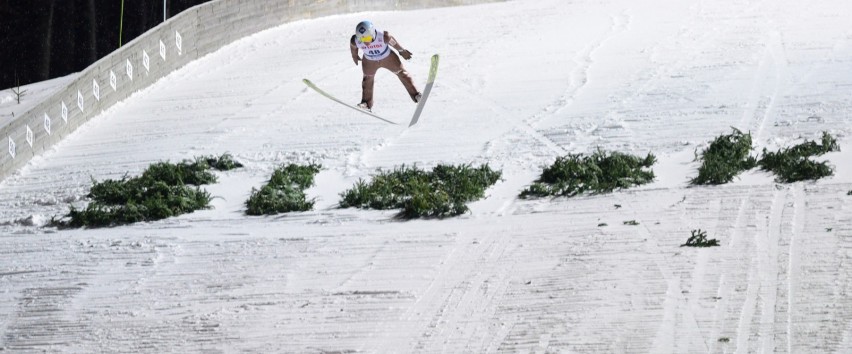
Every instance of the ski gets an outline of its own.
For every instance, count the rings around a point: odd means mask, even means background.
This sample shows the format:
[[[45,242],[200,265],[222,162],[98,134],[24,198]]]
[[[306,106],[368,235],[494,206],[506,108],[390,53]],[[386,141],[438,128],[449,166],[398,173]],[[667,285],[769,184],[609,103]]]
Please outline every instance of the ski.
[[[352,109],[383,121],[391,124],[398,125],[394,122],[381,117],[371,112],[362,109],[344,102],[329,94],[316,86],[314,83],[307,79],[303,79],[303,81],[307,86],[325,97]]]
[[[425,88],[422,94],[421,98],[417,104],[416,109],[412,118],[410,122],[409,127],[415,125],[418,121],[430,92],[436,78],[439,60],[439,54],[434,54],[431,58],[431,64],[429,74]]]

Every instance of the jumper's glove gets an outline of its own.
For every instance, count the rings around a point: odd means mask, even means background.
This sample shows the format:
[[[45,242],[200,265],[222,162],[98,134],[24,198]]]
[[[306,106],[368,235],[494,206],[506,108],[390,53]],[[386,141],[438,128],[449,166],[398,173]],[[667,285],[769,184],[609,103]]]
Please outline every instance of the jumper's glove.
[[[409,51],[405,49],[402,50],[398,52],[405,60],[407,60],[411,59],[412,55],[413,54]]]
[[[356,66],[359,64],[360,58],[357,56],[353,56],[352,58]]]

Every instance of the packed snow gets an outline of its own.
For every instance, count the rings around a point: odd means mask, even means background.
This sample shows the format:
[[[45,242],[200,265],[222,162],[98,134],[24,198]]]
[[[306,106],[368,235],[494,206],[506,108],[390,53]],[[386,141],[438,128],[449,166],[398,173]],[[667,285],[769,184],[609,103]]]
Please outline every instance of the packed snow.
[[[44,100],[48,98],[76,78],[77,73],[41,82],[32,83],[0,90],[0,126],[4,126],[15,119],[19,118],[28,111]],[[17,99],[20,98],[20,103]]]
[[[852,1],[632,0],[588,1],[539,0],[404,12],[370,12],[299,21],[249,36],[186,66],[96,117],[0,185],[0,348],[14,352],[302,352],[310,353],[395,352],[621,352],[638,353],[763,352],[847,352],[852,346],[852,212],[852,140]],[[84,203],[91,181],[139,174],[149,163],[230,152],[247,167],[219,174],[220,182],[205,188],[217,197],[211,209],[157,222],[105,229],[58,230],[41,225]],[[340,193],[378,170],[407,164],[428,168],[438,164],[489,164],[504,176],[465,216],[438,220],[397,221],[394,212],[336,208]],[[835,167],[834,176],[813,182],[776,184],[770,174],[753,170],[723,186],[689,186],[698,166],[695,154],[732,127],[752,134],[758,152],[818,138],[824,130],[839,138],[841,151],[821,156]],[[338,105],[304,86],[303,77],[354,105],[360,100],[361,70],[350,61],[347,42],[356,23],[364,18],[391,32],[415,57],[405,64],[423,88],[431,53],[442,54],[437,81],[418,125],[406,128],[414,106],[398,79],[385,70],[377,75],[375,113],[400,123],[397,127]],[[654,183],[605,195],[525,200],[516,196],[559,156],[598,150],[657,155]],[[287,162],[323,164],[310,196],[317,199],[314,211],[247,218],[243,204],[253,188],[262,185],[275,167]],[[703,249],[679,248],[696,228],[704,230],[722,246]]]

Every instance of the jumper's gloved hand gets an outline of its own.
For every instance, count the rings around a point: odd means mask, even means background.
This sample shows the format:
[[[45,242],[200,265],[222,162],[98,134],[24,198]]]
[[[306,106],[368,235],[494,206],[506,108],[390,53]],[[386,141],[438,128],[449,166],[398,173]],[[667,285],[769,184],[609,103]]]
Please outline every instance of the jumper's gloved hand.
[[[357,56],[353,56],[352,58],[356,66],[359,64],[360,58]]]
[[[409,51],[405,49],[404,49],[399,52],[399,54],[406,60],[407,60],[411,59],[412,55],[413,54]]]

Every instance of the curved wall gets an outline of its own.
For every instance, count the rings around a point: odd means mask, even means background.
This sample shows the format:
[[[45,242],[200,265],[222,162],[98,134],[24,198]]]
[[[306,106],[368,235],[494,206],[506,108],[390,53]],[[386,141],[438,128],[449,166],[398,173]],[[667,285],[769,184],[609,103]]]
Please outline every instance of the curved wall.
[[[406,10],[496,2],[500,0],[233,0],[218,0],[193,7],[177,15],[93,64],[78,74],[77,78],[0,130],[0,181],[71,133],[91,118],[188,63],[245,36],[292,21],[353,12],[399,10]]]

